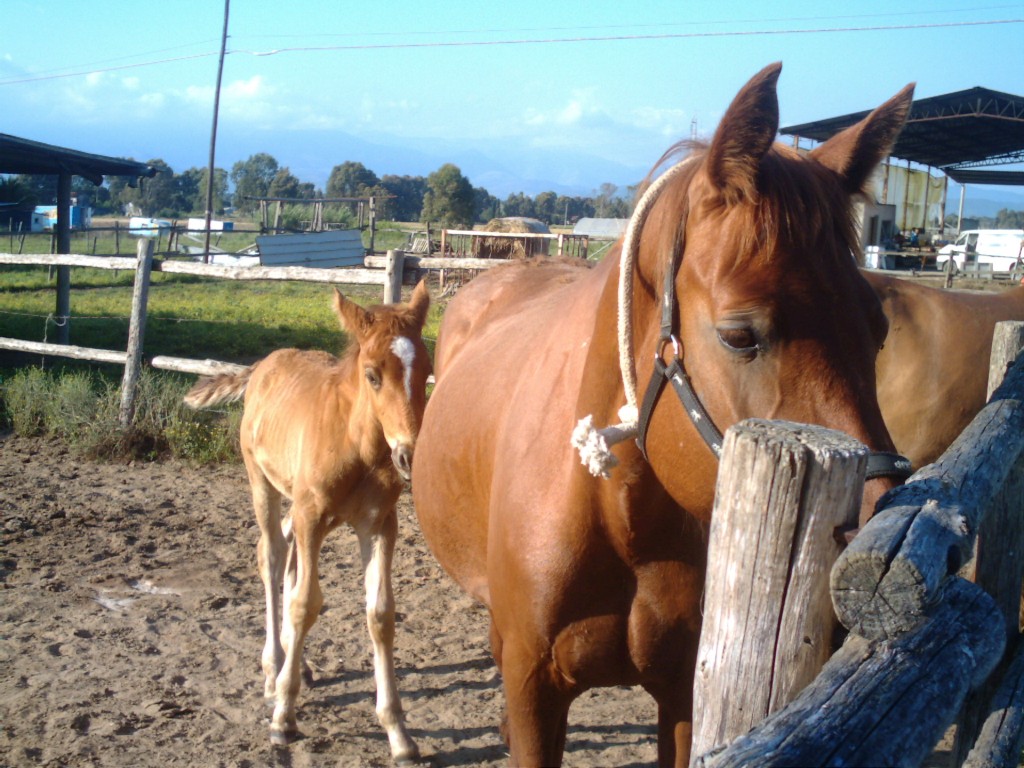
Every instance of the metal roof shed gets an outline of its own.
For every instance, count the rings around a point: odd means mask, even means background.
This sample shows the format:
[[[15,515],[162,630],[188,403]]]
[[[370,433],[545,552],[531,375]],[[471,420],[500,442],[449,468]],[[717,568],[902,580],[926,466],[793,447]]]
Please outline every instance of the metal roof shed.
[[[891,153],[894,157],[939,169],[947,176],[962,184],[1024,185],[1024,171],[979,171],[978,168],[1024,162],[1024,97],[979,87],[964,90],[913,101],[906,124]],[[781,134],[824,141],[867,116],[868,110],[782,128]],[[963,204],[963,191],[961,191],[961,215]]]
[[[93,154],[33,141],[0,133],[0,173],[58,175],[57,253],[70,253],[71,178],[79,175],[97,185],[101,184],[104,176],[153,177],[156,172],[156,168],[135,161]],[[69,343],[69,327],[67,322],[70,312],[70,267],[63,266],[57,268],[57,343],[65,344]]]

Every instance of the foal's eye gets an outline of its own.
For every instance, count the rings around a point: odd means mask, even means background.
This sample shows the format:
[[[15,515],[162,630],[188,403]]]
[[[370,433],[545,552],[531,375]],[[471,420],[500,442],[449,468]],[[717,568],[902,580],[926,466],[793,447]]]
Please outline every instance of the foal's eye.
[[[717,327],[717,333],[720,343],[730,351],[750,354],[755,353],[759,348],[757,337],[753,329],[748,326],[740,326],[736,327]]]
[[[366,379],[374,390],[380,390],[382,383],[382,381],[378,372],[371,368],[366,368],[365,373]]]

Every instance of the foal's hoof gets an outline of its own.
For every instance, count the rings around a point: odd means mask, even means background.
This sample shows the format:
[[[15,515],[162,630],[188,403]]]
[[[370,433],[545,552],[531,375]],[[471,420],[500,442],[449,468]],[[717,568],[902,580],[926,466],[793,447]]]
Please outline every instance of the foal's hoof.
[[[270,730],[270,741],[275,746],[286,746],[293,742],[298,738],[299,734],[297,730],[291,729],[287,730],[276,728],[272,726]]]
[[[393,763],[396,768],[411,768],[414,766],[419,766],[427,768],[433,768],[437,763],[430,757],[422,758],[417,749],[416,751],[393,758]]]

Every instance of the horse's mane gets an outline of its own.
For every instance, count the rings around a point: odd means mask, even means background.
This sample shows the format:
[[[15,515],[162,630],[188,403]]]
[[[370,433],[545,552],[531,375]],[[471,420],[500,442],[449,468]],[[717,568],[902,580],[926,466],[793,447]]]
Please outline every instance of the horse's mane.
[[[832,172],[818,163],[801,158],[796,151],[775,143],[761,160],[754,199],[732,200],[723,195],[702,195],[700,202],[703,216],[727,216],[730,224],[722,230],[736,254],[757,254],[767,258],[781,248],[816,254],[814,262],[827,267],[840,257],[846,259],[859,250],[852,210],[848,196]],[[672,162],[692,159],[691,169],[682,172],[663,194],[665,204],[681,211],[708,153],[708,144],[684,139],[670,147],[656,163],[638,188],[637,200],[658,175],[658,170]],[[679,231],[665,234],[678,243]],[[830,243],[838,244],[836,248],[827,248]]]

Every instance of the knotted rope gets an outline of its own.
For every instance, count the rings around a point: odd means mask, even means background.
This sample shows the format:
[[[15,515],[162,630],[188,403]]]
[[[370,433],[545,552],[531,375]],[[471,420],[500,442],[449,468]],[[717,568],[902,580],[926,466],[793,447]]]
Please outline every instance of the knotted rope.
[[[659,195],[687,164],[689,157],[670,168],[648,187],[635,208],[626,229],[620,259],[617,302],[617,319],[620,372],[625,390],[626,402],[617,412],[621,423],[600,429],[594,427],[592,414],[579,421],[572,433],[571,443],[579,452],[582,464],[595,476],[610,477],[610,471],[618,464],[618,460],[610,450],[612,446],[627,439],[636,437],[638,432],[638,418],[637,385],[634,358],[633,329],[633,275],[640,237],[644,223]]]

